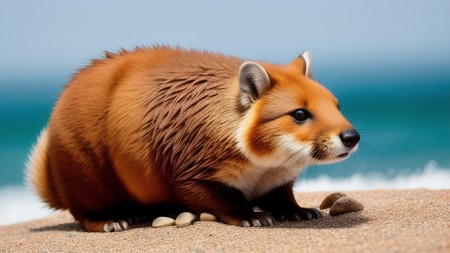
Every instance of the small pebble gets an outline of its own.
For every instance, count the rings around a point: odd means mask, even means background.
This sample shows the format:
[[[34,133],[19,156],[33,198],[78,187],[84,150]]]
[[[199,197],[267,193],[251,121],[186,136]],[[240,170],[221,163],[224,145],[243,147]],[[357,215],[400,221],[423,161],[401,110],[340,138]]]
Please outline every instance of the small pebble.
[[[322,202],[319,207],[321,210],[324,209],[330,208],[334,203],[336,201],[341,198],[346,196],[347,195],[339,192],[335,192],[326,197]]]
[[[171,226],[175,224],[175,220],[173,218],[165,217],[161,216],[163,217],[159,217],[152,221],[152,227],[157,228],[169,226]]]
[[[329,214],[324,211],[318,210],[321,214],[322,216],[322,218],[330,216]]]
[[[335,201],[333,205],[331,207],[329,213],[332,216],[334,216],[346,213],[362,211],[364,210],[364,208],[363,204],[354,199],[350,197],[345,196]]]
[[[193,214],[189,212],[184,212],[179,215],[178,216],[175,221],[175,225],[178,227],[183,227],[188,226],[192,224],[196,221],[198,217]]]
[[[217,217],[215,215],[208,213],[204,212],[200,214],[200,216],[199,220],[202,221],[217,221]]]

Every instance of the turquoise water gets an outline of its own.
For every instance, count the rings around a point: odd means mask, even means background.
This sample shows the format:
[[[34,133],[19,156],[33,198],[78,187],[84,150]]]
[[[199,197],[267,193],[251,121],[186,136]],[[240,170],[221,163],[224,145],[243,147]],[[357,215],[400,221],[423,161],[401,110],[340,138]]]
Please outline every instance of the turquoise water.
[[[312,178],[322,175],[327,175],[332,178],[342,178],[358,173],[369,176],[375,172],[380,173],[389,178],[401,174],[413,173],[423,169],[428,162],[434,160],[439,166],[450,170],[450,76],[445,70],[427,75],[411,72],[387,72],[381,75],[377,71],[369,72],[349,72],[330,71],[325,67],[316,73],[317,80],[325,84],[339,98],[343,113],[349,118],[362,135],[362,142],[360,148],[356,154],[343,163],[332,165],[312,167],[302,173],[303,177]],[[50,78],[46,80],[0,81],[0,186],[22,183],[24,165],[28,152],[40,131],[45,125],[54,103],[65,81],[65,78]]]

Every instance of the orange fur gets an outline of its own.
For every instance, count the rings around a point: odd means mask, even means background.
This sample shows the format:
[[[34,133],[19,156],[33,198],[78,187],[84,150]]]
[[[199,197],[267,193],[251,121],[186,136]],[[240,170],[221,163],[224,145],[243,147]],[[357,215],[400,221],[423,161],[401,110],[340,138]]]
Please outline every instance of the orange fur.
[[[151,48],[141,48],[131,52],[123,50],[118,54],[105,52],[106,59],[92,61],[91,65],[81,70],[66,87],[52,113],[47,130],[39,142],[30,163],[30,180],[41,197],[53,208],[69,210],[90,231],[109,231],[113,227],[110,222],[129,214],[130,209],[153,209],[159,206],[180,204],[196,211],[209,211],[215,214],[224,222],[240,225],[240,219],[223,210],[227,204],[234,205],[233,201],[217,190],[212,184],[225,185],[224,192],[228,191],[228,187],[236,187],[236,198],[244,197],[236,209],[276,188],[291,182],[307,163],[298,158],[296,163],[282,161],[296,144],[282,144],[294,142],[304,145],[315,145],[320,140],[339,133],[352,127],[336,108],[336,99],[324,88],[304,75],[306,62],[299,58],[284,67],[260,62],[270,78],[270,89],[251,90],[260,92],[250,106],[240,104],[239,97],[242,92],[237,75],[244,61],[238,58],[194,50],[158,46]],[[300,125],[294,122],[289,113],[298,108],[306,108],[316,116],[313,121]]]

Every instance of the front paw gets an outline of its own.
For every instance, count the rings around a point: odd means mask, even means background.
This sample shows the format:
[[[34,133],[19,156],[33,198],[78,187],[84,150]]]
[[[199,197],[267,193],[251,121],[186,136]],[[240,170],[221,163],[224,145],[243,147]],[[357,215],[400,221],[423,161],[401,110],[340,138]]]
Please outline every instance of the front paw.
[[[322,214],[317,209],[311,208],[294,207],[292,208],[288,208],[285,210],[273,213],[272,214],[274,218],[278,221],[293,221],[310,220],[315,219],[322,218]]]
[[[275,225],[276,222],[272,215],[266,212],[252,212],[245,214],[241,214],[225,215],[220,218],[221,221],[227,224],[245,227],[252,227],[271,226]]]

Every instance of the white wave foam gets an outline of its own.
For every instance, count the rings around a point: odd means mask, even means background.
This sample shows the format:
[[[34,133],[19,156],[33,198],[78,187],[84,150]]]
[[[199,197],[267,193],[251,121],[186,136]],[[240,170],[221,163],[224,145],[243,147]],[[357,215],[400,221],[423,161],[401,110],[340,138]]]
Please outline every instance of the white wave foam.
[[[0,212],[0,225],[4,225],[43,217],[48,215],[53,212],[42,203],[38,199],[31,191],[24,186],[6,186],[0,188],[0,201],[1,205]]]
[[[294,189],[297,191],[305,192],[318,191],[340,191],[386,189],[411,189],[416,188],[439,189],[450,189],[450,168],[440,168],[435,161],[429,161],[421,172],[417,172],[407,175],[401,174],[391,179],[387,178],[383,175],[378,173],[375,173],[369,176],[360,174],[355,174],[349,178],[337,179],[333,179],[327,176],[321,176],[312,180],[301,180],[295,184]]]
[[[392,179],[387,179],[384,175],[376,174],[369,176],[364,176],[361,174],[356,174],[348,178],[342,179],[332,179],[326,176],[322,176],[315,179],[302,180],[295,185],[295,190],[304,192],[307,191],[337,191],[360,190],[385,189],[406,189],[417,188],[440,189],[450,189],[450,169],[440,168],[434,161],[430,161],[424,168],[423,172],[418,172],[407,175],[399,175]],[[0,203],[2,203],[0,210],[0,225],[10,224],[46,216],[52,213],[33,193],[24,186],[9,186],[0,188]]]

